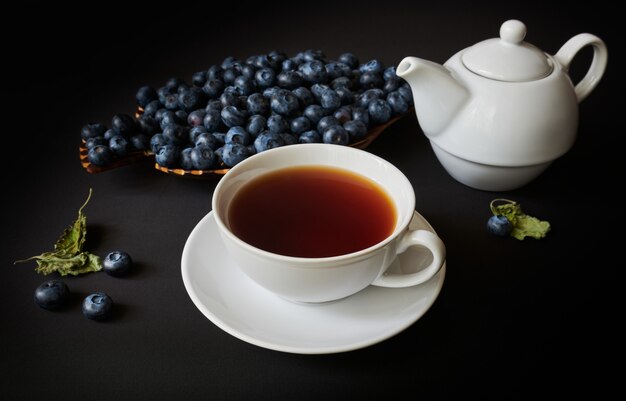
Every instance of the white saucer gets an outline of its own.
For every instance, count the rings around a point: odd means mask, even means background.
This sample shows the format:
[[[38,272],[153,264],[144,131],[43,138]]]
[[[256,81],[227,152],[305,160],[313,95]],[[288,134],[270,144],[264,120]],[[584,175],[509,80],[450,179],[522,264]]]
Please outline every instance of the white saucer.
[[[426,283],[413,287],[397,289],[370,286],[360,292],[342,300],[319,304],[297,304],[284,300],[254,283],[228,258],[216,227],[212,211],[199,222],[190,235],[185,245],[182,256],[182,277],[187,292],[198,309],[219,328],[244,341],[262,347],[279,351],[306,354],[318,354],[342,352],[362,348],[382,341],[400,332],[411,325],[423,315],[435,301],[443,284],[446,267]],[[392,270],[418,270],[427,263],[432,256],[425,257],[420,253],[410,249],[393,262]],[[427,221],[416,212],[411,227],[433,230]]]

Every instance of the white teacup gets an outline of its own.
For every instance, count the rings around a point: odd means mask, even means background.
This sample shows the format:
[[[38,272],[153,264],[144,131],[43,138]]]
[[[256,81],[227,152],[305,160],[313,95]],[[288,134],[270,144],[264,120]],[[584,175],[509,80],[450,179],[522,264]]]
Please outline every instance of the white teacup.
[[[345,146],[322,144],[296,144],[269,150],[248,158],[234,167],[222,177],[213,194],[212,207],[218,229],[228,253],[246,275],[261,286],[285,299],[298,302],[325,302],[347,297],[371,285],[386,287],[405,287],[417,285],[430,279],[440,270],[445,261],[445,246],[438,236],[427,230],[409,231],[408,227],[415,210],[415,194],[411,184],[401,171],[388,162],[368,152]],[[385,190],[395,205],[397,220],[392,234],[373,246],[351,253],[332,257],[310,258],[279,255],[254,247],[235,236],[229,227],[228,214],[231,201],[239,189],[250,180],[262,174],[279,169],[296,166],[329,166],[344,169],[368,178]],[[432,254],[432,262],[420,271],[408,274],[384,274],[397,255],[412,247]]]

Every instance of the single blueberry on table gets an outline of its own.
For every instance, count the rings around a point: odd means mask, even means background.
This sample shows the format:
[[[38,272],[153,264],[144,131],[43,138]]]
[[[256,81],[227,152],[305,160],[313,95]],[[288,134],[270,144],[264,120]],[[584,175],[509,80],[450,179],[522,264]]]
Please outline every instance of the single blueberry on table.
[[[58,308],[64,305],[68,300],[70,293],[68,286],[62,280],[48,280],[36,288],[34,295],[34,300],[36,304],[42,308],[50,310]]]
[[[105,293],[99,292],[88,295],[84,300],[82,306],[82,313],[86,318],[98,321],[104,320],[110,317],[112,313],[114,304],[112,298]]]
[[[101,166],[99,167],[105,166],[109,164],[113,161],[113,153],[109,147],[104,145],[97,145],[88,150],[88,161],[92,164],[96,166]]]
[[[505,237],[509,235],[513,227],[511,222],[506,216],[502,215],[493,215],[488,219],[487,224],[487,228],[488,232],[496,236]]]
[[[81,138],[85,140],[90,138],[99,136],[103,136],[107,130],[106,126],[100,123],[89,123],[82,127],[81,132]]]
[[[112,276],[120,276],[126,274],[131,268],[133,264],[132,259],[128,253],[123,251],[112,251],[106,255],[103,261],[103,270],[108,274]]]
[[[213,150],[208,146],[195,146],[191,152],[191,158],[192,164],[194,169],[201,170],[207,170],[211,168],[214,164],[216,158]]]

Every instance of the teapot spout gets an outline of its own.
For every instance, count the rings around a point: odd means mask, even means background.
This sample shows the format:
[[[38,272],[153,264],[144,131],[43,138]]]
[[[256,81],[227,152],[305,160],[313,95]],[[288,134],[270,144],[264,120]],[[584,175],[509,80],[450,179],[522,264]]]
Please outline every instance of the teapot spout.
[[[450,71],[443,66],[433,62],[413,57],[406,57],[399,64],[396,70],[396,74],[408,82],[412,91],[417,118],[424,133],[429,137],[435,136],[442,132],[454,118],[469,98],[469,91],[453,77]]]

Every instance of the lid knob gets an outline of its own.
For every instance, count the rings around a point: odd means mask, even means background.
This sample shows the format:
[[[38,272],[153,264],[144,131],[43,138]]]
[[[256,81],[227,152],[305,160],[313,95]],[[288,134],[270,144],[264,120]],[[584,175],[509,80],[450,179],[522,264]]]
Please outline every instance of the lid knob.
[[[500,36],[502,40],[508,43],[517,44],[521,43],[525,37],[527,30],[525,24],[518,20],[508,20],[501,25],[500,32]]]

